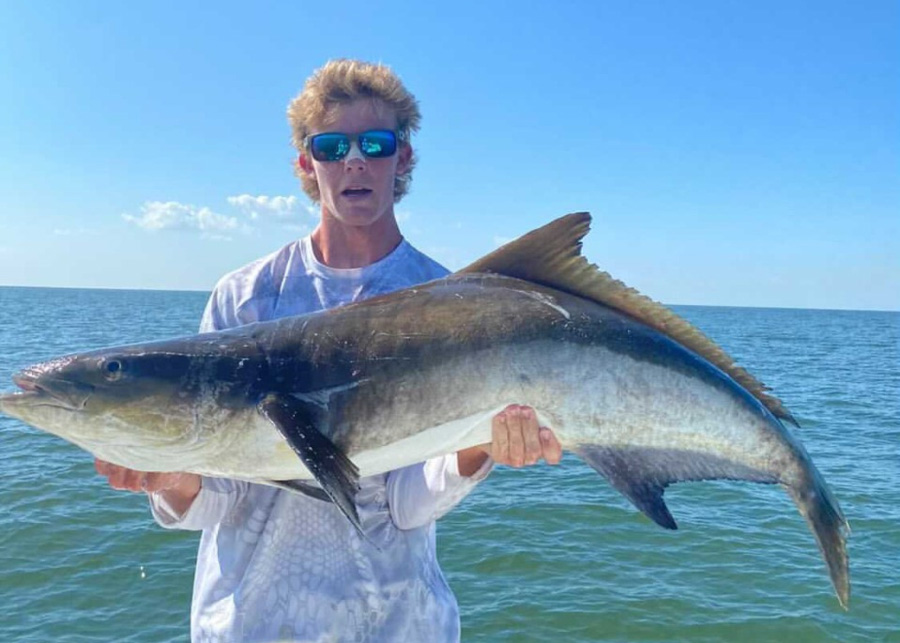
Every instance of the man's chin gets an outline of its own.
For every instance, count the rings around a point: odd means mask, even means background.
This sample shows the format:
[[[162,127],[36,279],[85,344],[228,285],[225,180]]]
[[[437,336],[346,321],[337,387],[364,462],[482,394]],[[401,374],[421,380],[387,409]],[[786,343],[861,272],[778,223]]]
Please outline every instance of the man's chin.
[[[340,204],[345,207],[336,208],[332,214],[333,218],[344,225],[355,227],[368,227],[381,223],[385,223],[394,216],[392,209],[385,211],[380,211],[370,206],[367,207],[361,204]]]

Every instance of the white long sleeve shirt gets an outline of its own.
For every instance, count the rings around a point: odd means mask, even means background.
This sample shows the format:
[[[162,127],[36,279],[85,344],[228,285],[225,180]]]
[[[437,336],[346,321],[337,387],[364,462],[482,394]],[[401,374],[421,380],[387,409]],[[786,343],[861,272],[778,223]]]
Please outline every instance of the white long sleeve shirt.
[[[378,548],[363,539],[333,504],[267,486],[226,479],[203,478],[200,493],[184,515],[176,515],[159,495],[149,494],[152,513],[159,524],[167,528],[202,530],[196,568],[191,615],[192,641],[439,642],[460,640],[458,605],[442,574],[436,558],[435,521],[455,506],[491,469],[490,459],[473,477],[460,477],[455,453],[391,472],[362,479],[356,502],[363,529]],[[425,282],[448,274],[446,270],[404,241],[391,254],[372,265],[357,269],[333,269],[317,261],[309,236],[223,277],[212,293],[201,324],[201,331],[219,330],[249,323],[316,311]]]

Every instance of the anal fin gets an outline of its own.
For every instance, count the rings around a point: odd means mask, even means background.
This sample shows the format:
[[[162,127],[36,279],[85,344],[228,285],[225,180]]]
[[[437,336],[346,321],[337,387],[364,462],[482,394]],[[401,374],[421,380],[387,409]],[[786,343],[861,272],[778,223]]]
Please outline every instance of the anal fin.
[[[318,430],[312,420],[313,414],[301,400],[288,396],[270,394],[258,404],[258,411],[270,421],[285,439],[319,484],[323,491],[348,519],[362,536],[366,537],[361,525],[354,499],[359,487],[359,472],[353,462],[327,437]],[[284,482],[288,488],[293,488],[290,482]]]
[[[666,487],[674,482],[719,479],[745,480],[763,483],[774,483],[778,481],[771,475],[740,463],[696,451],[639,447],[604,447],[592,445],[582,445],[574,450],[583,460],[602,475],[643,513],[659,525],[668,529],[677,529],[677,525],[663,499],[663,494]]]

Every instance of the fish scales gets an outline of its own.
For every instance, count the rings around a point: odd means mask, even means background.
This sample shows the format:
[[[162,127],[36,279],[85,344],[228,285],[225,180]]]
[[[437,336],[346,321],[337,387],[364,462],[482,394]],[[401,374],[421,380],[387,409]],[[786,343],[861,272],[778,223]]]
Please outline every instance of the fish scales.
[[[29,367],[14,378],[22,391],[0,397],[0,411],[67,439],[104,460],[142,471],[184,471],[243,479],[310,493],[298,480],[313,479],[322,487],[312,495],[332,501],[365,537],[353,503],[359,476],[379,473],[490,441],[490,417],[510,403],[531,405],[543,423],[552,426],[562,446],[582,458],[654,522],[671,530],[677,526],[662,497],[666,486],[684,480],[731,479],[780,484],[788,491],[816,538],[842,606],[849,600],[849,570],[845,539],[849,527],[835,498],[799,441],[780,421],[794,419],[780,401],[702,334],[674,314],[588,265],[579,254],[589,217],[577,213],[550,223],[445,279],[327,311],[174,340],[107,349],[60,358]]]

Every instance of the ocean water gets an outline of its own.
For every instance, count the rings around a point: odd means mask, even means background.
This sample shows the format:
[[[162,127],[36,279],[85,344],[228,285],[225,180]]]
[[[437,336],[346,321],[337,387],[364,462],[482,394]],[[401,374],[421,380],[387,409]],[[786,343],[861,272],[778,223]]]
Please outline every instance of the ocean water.
[[[900,641],[900,317],[899,313],[703,307],[675,307],[775,391],[802,424],[797,431],[838,498],[854,529],[849,543],[853,592],[849,612],[839,607],[813,539],[785,493],[777,487],[739,483],[711,482],[674,485],[665,494],[680,530],[664,531],[642,516],[590,469],[568,455],[561,466],[498,470],[439,525],[439,553],[445,573],[460,602],[464,641],[789,641]],[[188,638],[189,608],[197,534],[161,530],[152,521],[142,496],[111,490],[94,472],[90,455],[60,440],[0,415],[0,641],[182,641]],[[206,297],[204,293],[0,288],[0,391],[12,388],[10,375],[26,365],[62,353],[191,333],[196,328]]]

